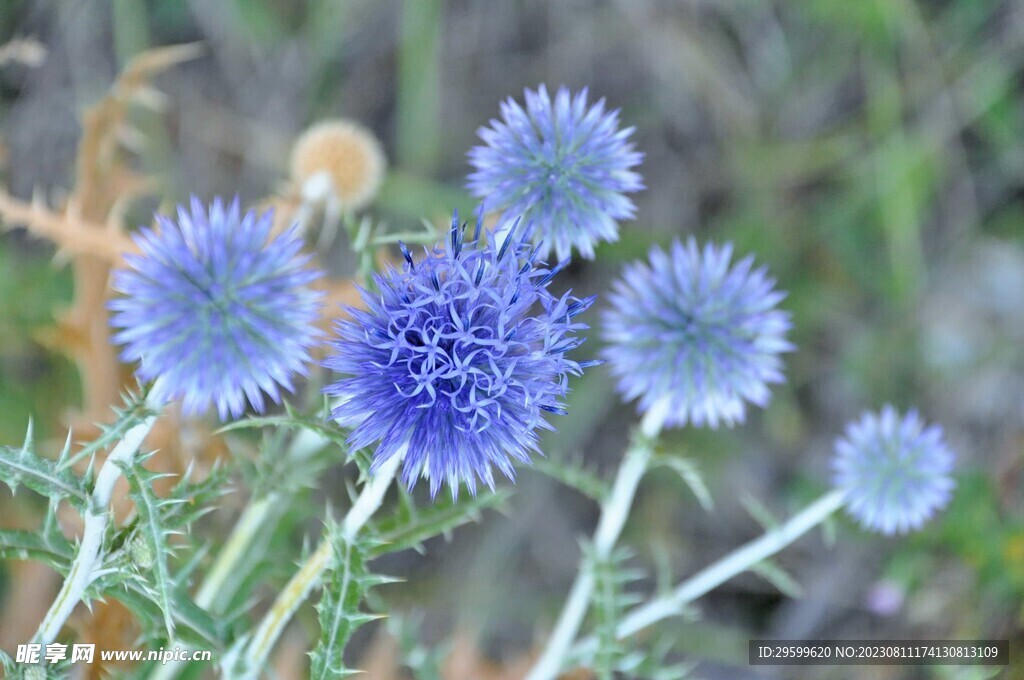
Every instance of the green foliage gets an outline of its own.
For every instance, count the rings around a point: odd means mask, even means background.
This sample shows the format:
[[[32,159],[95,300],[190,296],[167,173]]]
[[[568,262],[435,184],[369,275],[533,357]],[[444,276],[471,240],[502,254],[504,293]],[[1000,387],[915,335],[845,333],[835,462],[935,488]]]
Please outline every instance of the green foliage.
[[[34,531],[18,530],[0,530],[0,559],[9,560],[30,560],[42,562],[60,573],[66,573],[74,556],[73,547],[62,535],[59,540]]]
[[[177,575],[171,573],[171,564],[175,554],[174,537],[183,536],[193,523],[212,508],[212,502],[226,491],[226,474],[223,468],[216,467],[202,481],[193,481],[190,469],[165,497],[156,497],[152,487],[153,482],[168,475],[148,471],[143,466],[145,457],[122,469],[129,483],[129,493],[136,506],[136,516],[133,522],[118,532],[112,542],[114,548],[106,564],[107,575],[92,586],[96,596],[110,596],[119,599],[138,615],[145,628],[150,628],[149,623],[163,621],[161,633],[166,634],[166,640],[176,639],[205,645],[218,644],[224,636],[225,624],[216,622],[187,596],[185,577],[198,563],[194,559]],[[150,630],[149,638],[161,638],[160,633]]]
[[[4,676],[8,678],[15,678],[19,672],[19,670],[14,661],[7,653],[0,649],[0,665],[4,670]]]
[[[690,677],[697,663],[672,663],[669,658],[674,650],[673,640],[667,637],[662,637],[646,650],[640,649],[635,649],[626,653],[616,664],[617,677],[635,678],[639,680],[683,680]]]
[[[740,502],[751,516],[765,531],[769,531],[778,528],[780,524],[779,520],[775,516],[759,499],[748,493],[743,493],[740,497]]]
[[[168,639],[174,638],[173,608],[173,592],[176,584],[171,579],[168,563],[173,553],[169,538],[176,532],[165,526],[162,516],[167,508],[187,502],[184,498],[169,497],[161,499],[157,498],[152,488],[152,482],[169,475],[150,472],[143,468],[141,459],[138,464],[122,466],[122,470],[130,485],[130,493],[138,512],[137,534],[128,543],[129,555],[140,573],[151,587],[160,604]]]
[[[397,642],[404,665],[410,669],[415,680],[443,680],[442,669],[444,657],[448,652],[449,644],[427,645],[422,642],[420,633],[422,618],[412,615],[390,614],[386,620],[387,629]]]
[[[0,445],[0,480],[7,484],[14,493],[23,485],[44,496],[67,501],[80,510],[87,504],[89,495],[82,480],[68,471],[63,463],[67,458],[69,446],[65,446],[60,459],[56,462],[38,456],[34,451],[33,430],[30,422],[23,446],[17,449]]]
[[[692,460],[674,455],[657,453],[652,457],[651,468],[660,466],[668,468],[677,474],[689,488],[705,511],[710,512],[715,508],[711,495],[697,466]]]
[[[624,612],[642,599],[635,593],[626,592],[628,586],[644,577],[644,571],[629,567],[625,564],[635,557],[633,551],[624,547],[616,548],[608,558],[602,559],[597,556],[589,543],[584,548],[584,568],[592,569],[595,585],[592,597],[592,613],[594,632],[597,639],[597,650],[592,662],[592,668],[601,680],[611,680],[618,669],[620,663],[633,645],[619,640],[616,629]]]
[[[53,436],[49,428],[56,405],[63,406],[76,391],[77,379],[71,363],[44,350],[33,336],[52,322],[54,308],[67,303],[71,299],[72,277],[69,268],[53,268],[44,257],[26,257],[25,248],[12,239],[3,236],[0,240],[0,365],[4,374],[0,381],[0,441],[15,442],[22,434],[26,420],[34,414],[39,416],[40,437]],[[0,32],[7,33],[0,43],[16,35],[17,15],[22,11],[13,7],[19,3],[0,3]]]
[[[503,488],[492,492],[484,493],[457,501],[445,497],[422,507],[417,507],[409,493],[402,489],[399,507],[393,514],[374,523],[376,544],[367,547],[367,554],[372,557],[407,549],[423,550],[423,542],[432,537],[449,533],[459,526],[472,521],[480,521],[482,510],[501,506],[509,497],[511,493]]]
[[[92,460],[96,453],[111,448],[124,437],[129,430],[139,424],[152,413],[145,403],[144,394],[128,391],[121,397],[125,405],[121,408],[113,408],[116,418],[113,424],[96,424],[100,431],[100,435],[91,441],[83,445],[78,452],[72,455],[62,456],[60,468],[68,468],[82,460]],[[72,440],[69,432],[68,441]]]
[[[961,474],[951,505],[944,514],[940,525],[930,540],[927,535],[918,538],[906,547],[904,558],[921,554],[922,547],[951,552],[970,567],[979,590],[998,600],[1021,606],[1024,601],[1024,519],[1019,512],[1007,513],[1004,508],[999,489],[988,474],[979,472]],[[918,568],[911,571],[916,575],[931,571]]]
[[[323,578],[323,595],[317,606],[321,631],[318,644],[311,654],[311,678],[318,680],[344,677],[359,672],[345,666],[343,656],[346,645],[356,629],[380,616],[361,611],[362,603],[368,590],[372,587],[394,580],[384,576],[372,574],[366,566],[366,550],[360,543],[346,541],[341,536],[340,527],[332,524],[326,527],[332,542],[332,561]]]
[[[797,598],[801,596],[803,591],[801,587],[795,578],[773,561],[769,560],[765,560],[751,567],[751,571],[764,579],[770,583],[786,596],[790,598]]]
[[[610,485],[598,475],[584,467],[582,461],[565,460],[561,461],[546,457],[535,460],[532,469],[546,475],[568,487],[577,491],[597,503],[602,503],[611,493]]]
[[[225,433],[251,429],[269,429],[272,440],[260,448],[261,455],[253,484],[253,494],[258,497],[273,491],[291,493],[314,484],[324,470],[337,462],[354,459],[362,470],[368,469],[369,459],[364,452],[351,452],[346,440],[346,432],[332,424],[327,418],[328,407],[325,402],[322,412],[311,415],[301,415],[286,403],[286,412],[280,415],[262,416],[252,416],[226,425],[217,432]],[[286,446],[284,432],[293,432],[293,437]]]
[[[116,570],[125,572],[109,571],[95,582],[88,592],[95,597],[110,597],[118,600],[130,610],[146,632],[145,637],[149,640],[167,640],[163,635],[164,606],[158,594],[149,586],[138,579],[124,558],[114,561]],[[170,592],[171,612],[174,624],[175,639],[183,643],[211,649],[219,649],[226,637],[228,626],[224,619],[215,620],[205,611],[196,605],[179,586]]]

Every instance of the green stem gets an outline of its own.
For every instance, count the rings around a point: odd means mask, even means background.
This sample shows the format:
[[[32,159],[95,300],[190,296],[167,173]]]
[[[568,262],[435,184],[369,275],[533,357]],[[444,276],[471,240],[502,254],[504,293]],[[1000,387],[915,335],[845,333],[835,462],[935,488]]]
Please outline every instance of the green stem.
[[[258,498],[253,498],[243,511],[223,548],[197,591],[195,603],[212,614],[220,614],[234,595],[239,584],[238,570],[248,556],[255,537],[273,530],[267,524],[277,522],[279,515],[275,513],[289,500],[281,491],[273,490]],[[310,430],[302,430],[294,439],[285,454],[286,459],[293,464],[299,464],[330,443],[326,438]],[[173,661],[154,668],[149,680],[171,680],[177,677],[185,662]]]
[[[681,614],[687,605],[728,580],[776,554],[825,520],[845,503],[845,495],[843,491],[834,490],[820,498],[782,525],[769,530],[763,535],[732,552],[680,584],[670,592],[635,608],[626,615],[616,628],[616,636],[620,641],[661,620]],[[580,642],[573,650],[572,659],[588,659],[595,653],[597,646],[596,640],[592,636]]]
[[[610,495],[604,504],[593,541],[595,562],[609,557],[629,515],[639,483],[647,469],[653,452],[654,441],[660,431],[663,418],[662,409],[654,408],[645,418],[641,428],[641,432],[623,457]],[[585,564],[581,564],[565,604],[554,629],[542,654],[527,676],[526,680],[550,680],[556,677],[578,632],[589,605],[595,582],[593,570]]]
[[[325,534],[316,550],[310,555],[279,595],[261,622],[245,652],[244,667],[247,673],[254,673],[263,667],[273,647],[297,609],[309,596],[319,582],[322,575],[329,565],[332,552],[331,536]],[[354,541],[358,533],[382,503],[385,494],[395,476],[404,456],[404,450],[395,454],[382,465],[366,484],[342,522],[340,539],[347,542]]]
[[[97,475],[90,498],[83,515],[84,527],[82,538],[68,574],[58,594],[33,637],[33,642],[45,645],[54,641],[74,609],[84,598],[85,592],[95,579],[98,570],[102,565],[103,541],[112,518],[110,506],[115,484],[122,474],[120,465],[131,465],[143,441],[150,431],[164,405],[152,397],[161,392],[155,384],[150,390],[144,403],[144,415],[138,423],[129,429],[107,457]]]

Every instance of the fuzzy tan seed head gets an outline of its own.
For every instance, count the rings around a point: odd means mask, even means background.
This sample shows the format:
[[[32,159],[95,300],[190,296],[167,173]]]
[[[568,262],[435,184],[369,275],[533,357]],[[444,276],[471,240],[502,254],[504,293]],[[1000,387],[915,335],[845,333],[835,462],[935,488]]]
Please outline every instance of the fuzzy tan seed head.
[[[303,133],[292,150],[291,163],[292,178],[308,198],[320,198],[325,191],[333,195],[345,208],[355,210],[365,206],[375,197],[383,177],[386,161],[379,142],[370,131],[355,123],[343,120],[332,120],[316,124]]]

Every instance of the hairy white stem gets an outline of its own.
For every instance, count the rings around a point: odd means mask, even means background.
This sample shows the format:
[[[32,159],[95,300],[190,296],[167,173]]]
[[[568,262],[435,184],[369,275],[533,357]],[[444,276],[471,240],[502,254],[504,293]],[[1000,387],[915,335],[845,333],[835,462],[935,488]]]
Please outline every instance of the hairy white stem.
[[[318,584],[322,575],[329,565],[332,554],[331,536],[325,534],[318,547],[307,559],[281,592],[261,622],[246,650],[244,667],[251,671],[263,667],[274,645],[295,612]],[[397,472],[405,453],[404,448],[387,460],[368,481],[343,520],[340,539],[351,542],[381,504],[385,494]]]
[[[128,430],[108,456],[97,474],[92,492],[84,512],[84,532],[75,557],[62,587],[36,632],[33,641],[45,645],[54,641],[75,607],[83,598],[85,591],[94,580],[97,569],[101,562],[102,543],[111,519],[110,503],[115,485],[122,472],[121,465],[130,465],[165,404],[152,398],[163,391],[155,384],[150,390],[144,406],[150,413],[140,422]]]
[[[816,501],[782,525],[769,530],[760,537],[746,544],[692,576],[668,593],[635,608],[627,614],[617,626],[616,635],[618,639],[624,639],[661,620],[681,614],[685,606],[731,578],[747,570],[784,549],[830,516],[844,504],[845,492],[834,490]],[[596,639],[588,638],[575,647],[572,654],[573,659],[587,660],[593,655],[597,647]]]
[[[610,496],[603,505],[598,525],[594,535],[593,551],[595,560],[606,560],[613,550],[630,512],[638,485],[646,471],[652,454],[653,440],[657,437],[664,419],[664,409],[656,407],[649,411],[641,426],[642,436],[635,441],[625,454],[616,476]],[[555,627],[542,654],[527,676],[525,680],[549,680],[557,676],[563,664],[569,649],[576,637],[589,605],[595,582],[593,570],[582,563]]]

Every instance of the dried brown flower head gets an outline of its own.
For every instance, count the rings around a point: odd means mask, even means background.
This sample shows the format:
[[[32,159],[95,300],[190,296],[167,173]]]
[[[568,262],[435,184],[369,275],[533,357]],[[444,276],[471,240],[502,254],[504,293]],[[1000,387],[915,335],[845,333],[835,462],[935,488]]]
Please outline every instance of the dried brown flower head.
[[[383,177],[386,161],[379,142],[370,131],[353,122],[339,119],[318,123],[302,134],[293,148],[291,158],[291,176],[306,199],[315,201],[331,197],[340,202],[345,209],[356,210],[368,204],[376,195]]]

